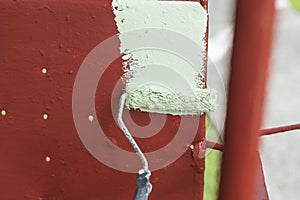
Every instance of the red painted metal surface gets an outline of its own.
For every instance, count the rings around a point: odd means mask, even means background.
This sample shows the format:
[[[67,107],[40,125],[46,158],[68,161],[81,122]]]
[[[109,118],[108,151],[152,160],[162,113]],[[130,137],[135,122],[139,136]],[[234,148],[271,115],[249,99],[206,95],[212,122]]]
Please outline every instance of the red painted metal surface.
[[[300,128],[300,124],[292,124],[294,125],[289,125],[285,126],[277,127],[266,129],[262,129],[260,132],[260,136],[264,136],[276,134],[292,131],[299,130]],[[202,148],[204,149],[208,148],[216,150],[223,151],[223,148],[224,144],[220,142],[216,141],[208,140],[210,139],[205,139],[202,144]]]
[[[298,130],[300,129],[300,124],[293,124],[295,125],[291,125],[279,127],[267,129],[261,131],[261,135],[269,135],[285,132],[291,131]]]
[[[130,174],[114,170],[104,165],[92,157],[85,148],[77,135],[72,116],[72,90],[76,74],[83,60],[94,47],[107,38],[117,33],[111,6],[111,1],[99,0],[67,0],[63,1],[53,0],[19,0],[15,1],[1,0],[0,5],[0,101],[0,108],[6,110],[6,116],[0,116],[0,155],[1,159],[0,172],[0,199],[13,200],[25,199],[78,200],[91,200],[132,199],[135,191],[136,174]],[[204,159],[193,158],[190,149],[173,164],[153,173],[151,177],[153,189],[149,199],[202,199],[204,179]],[[123,73],[121,66],[122,59],[118,59],[108,68],[99,83],[96,98],[96,107],[98,118],[102,127],[112,142],[125,149],[131,151],[131,147],[113,119],[110,107],[112,89]],[[180,123],[180,117],[168,116],[166,124],[159,134],[151,138],[138,141],[144,151],[156,150],[167,144],[175,135]],[[150,122],[148,114],[132,110],[131,115],[136,122],[141,125],[146,125]],[[205,118],[202,116],[195,142],[201,141],[205,136]],[[42,68],[47,68],[47,74],[42,74]],[[43,119],[44,113],[48,114],[48,120]]]
[[[236,25],[233,52],[231,74],[229,94],[228,111],[226,120],[224,152],[222,166],[219,199],[234,200],[255,200],[257,185],[256,186],[257,165],[258,160],[257,156],[258,138],[260,131],[266,80],[267,78],[274,16],[274,1],[270,0],[258,1],[260,0],[248,1],[238,0],[236,10]]]
[[[255,200],[269,200],[268,192],[266,186],[264,173],[262,165],[262,162],[259,154],[257,151],[257,160],[256,177],[256,189],[254,190]]]

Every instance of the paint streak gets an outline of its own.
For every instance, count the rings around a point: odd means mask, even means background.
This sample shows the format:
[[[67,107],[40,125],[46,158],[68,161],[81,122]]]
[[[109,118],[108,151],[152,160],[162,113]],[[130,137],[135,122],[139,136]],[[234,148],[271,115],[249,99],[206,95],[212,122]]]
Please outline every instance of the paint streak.
[[[126,102],[127,108],[137,109],[148,112],[152,112],[176,115],[198,115],[215,110],[215,102],[216,96],[214,91],[209,89],[205,89],[204,77],[206,73],[204,69],[206,53],[206,46],[205,37],[207,25],[207,13],[199,2],[168,1],[126,0],[113,0],[112,5],[117,26],[120,33],[119,37],[121,42],[120,51],[124,54],[123,58],[124,80],[126,84],[125,91],[128,95]],[[158,40],[170,47],[172,43],[178,43],[177,39],[179,34],[195,44],[196,48],[193,48],[188,45],[180,45],[176,49],[149,48],[148,46],[138,49],[133,49],[132,43],[136,43],[135,39],[140,41],[148,37],[153,44]],[[193,55],[196,59],[191,62],[185,55],[179,55],[175,51],[179,48],[186,49],[186,52]],[[144,33],[132,38],[124,36],[126,32],[131,31],[145,29]],[[162,31],[160,35],[149,36],[149,29],[154,29]],[[166,30],[170,31],[166,35],[163,34]],[[164,40],[160,39],[165,36]]]

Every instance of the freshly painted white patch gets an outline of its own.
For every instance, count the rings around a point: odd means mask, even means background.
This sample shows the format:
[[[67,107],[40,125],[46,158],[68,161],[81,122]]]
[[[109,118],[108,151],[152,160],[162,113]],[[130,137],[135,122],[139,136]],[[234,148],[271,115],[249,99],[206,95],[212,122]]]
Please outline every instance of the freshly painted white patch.
[[[152,112],[164,113],[176,115],[195,114],[200,114],[211,111],[215,109],[215,99],[214,92],[204,88],[205,84],[203,80],[204,74],[204,65],[206,54],[206,46],[205,37],[207,25],[207,14],[204,8],[197,2],[171,1],[145,0],[113,0],[112,5],[116,23],[120,34],[119,37],[121,42],[120,51],[124,54],[123,59],[124,60],[123,67],[125,73],[123,79],[126,83],[125,90],[127,94],[126,105],[128,108],[139,109],[143,111]],[[198,57],[197,62],[190,62],[183,56],[177,54],[171,49],[149,48],[145,47],[141,49],[131,49],[132,43],[141,38],[129,38],[124,36],[126,32],[138,30],[140,29],[153,29],[164,30],[169,30],[169,35],[163,42],[167,44],[175,43],[176,34],[182,35],[189,40],[194,42],[199,47],[196,52],[191,48],[189,54],[194,54]],[[156,38],[151,38],[151,40],[160,40],[159,36]],[[143,35],[138,36],[143,38]]]

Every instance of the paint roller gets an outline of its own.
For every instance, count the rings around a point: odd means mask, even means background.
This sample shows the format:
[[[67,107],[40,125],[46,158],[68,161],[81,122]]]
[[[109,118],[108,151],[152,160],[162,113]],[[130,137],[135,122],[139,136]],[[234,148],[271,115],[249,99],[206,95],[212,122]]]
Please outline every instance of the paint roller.
[[[126,105],[128,109],[138,109],[143,111],[150,112],[169,114],[173,115],[194,114],[196,113],[201,114],[204,112],[208,112],[214,110],[214,92],[206,89],[202,89],[198,94],[196,94],[193,99],[191,96],[184,96],[166,91],[164,92],[157,87],[151,88],[151,84],[146,87],[143,87],[139,89],[132,91],[127,91],[121,96],[120,100],[118,116],[118,123],[123,132],[142,162],[143,164],[143,169],[139,171],[137,181],[137,185],[134,200],[147,200],[150,193],[152,189],[152,185],[150,183],[150,179],[151,173],[148,166],[148,162],[146,158],[130,133],[123,121],[122,118],[124,107]]]
[[[215,110],[215,94],[211,89],[206,89],[204,80],[205,74],[205,67],[206,47],[205,39],[207,20],[207,14],[204,8],[197,2],[166,1],[126,0],[113,0],[112,5],[115,16],[115,20],[120,33],[119,36],[121,44],[120,51],[124,54],[123,61],[124,76],[122,77],[125,84],[124,94],[120,98],[118,117],[118,123],[125,135],[143,164],[143,168],[139,171],[137,179],[137,185],[134,200],[147,200],[152,188],[150,181],[150,177],[151,173],[149,169],[147,160],[127,128],[122,119],[124,107],[131,109],[140,110],[144,112],[177,115],[198,115]],[[155,44],[164,46],[156,49],[146,48],[135,52],[135,43],[139,43],[151,45]],[[135,37],[127,36],[126,32],[145,28],[147,31],[138,33]],[[193,41],[191,45],[187,45],[188,49],[184,48],[184,44],[179,41]],[[149,37],[150,28],[155,28],[154,34]],[[170,51],[166,51],[162,50],[166,43]],[[179,45],[174,47],[173,42],[179,42]],[[146,39],[142,43],[144,35]],[[181,54],[185,54],[182,59]],[[191,63],[187,60],[193,60]]]

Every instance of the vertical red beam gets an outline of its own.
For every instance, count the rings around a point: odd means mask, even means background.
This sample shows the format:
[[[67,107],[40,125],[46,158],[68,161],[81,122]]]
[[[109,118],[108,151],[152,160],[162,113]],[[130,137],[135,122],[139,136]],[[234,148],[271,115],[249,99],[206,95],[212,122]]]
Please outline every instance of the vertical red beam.
[[[194,169],[195,174],[194,179],[193,185],[194,189],[193,198],[195,200],[203,200],[204,196],[204,179],[205,163],[205,159],[197,156],[194,156],[193,159],[192,166]],[[206,136],[206,116],[205,114],[200,117],[199,121],[199,125],[198,132],[194,140],[193,144],[197,144],[201,141],[203,141]],[[206,52],[204,66],[203,66],[205,70],[205,86],[207,82],[207,63],[208,59],[207,55],[208,49],[208,35],[209,27],[208,29],[209,21],[209,16],[207,20],[207,25],[205,37],[206,47]],[[186,1],[201,2],[199,3],[203,6],[207,13],[208,13],[208,0],[184,0]],[[199,155],[199,145],[195,145],[195,149],[194,154],[195,155]]]
[[[236,10],[236,22],[233,52],[229,94],[228,111],[226,120],[224,153],[222,165],[219,200],[251,200],[255,199],[257,166],[257,154],[259,130],[261,126],[263,105],[266,81],[268,69],[274,16],[274,0],[250,0],[252,1],[238,0]]]

